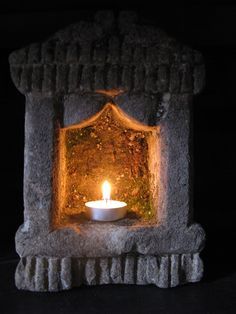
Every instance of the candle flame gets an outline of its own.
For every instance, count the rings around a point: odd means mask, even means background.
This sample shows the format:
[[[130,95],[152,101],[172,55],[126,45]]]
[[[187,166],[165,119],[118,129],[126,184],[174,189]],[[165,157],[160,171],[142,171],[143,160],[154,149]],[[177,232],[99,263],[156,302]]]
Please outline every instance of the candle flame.
[[[106,200],[110,200],[111,188],[111,186],[109,182],[108,181],[104,181],[104,183],[102,185],[102,189],[103,199]]]

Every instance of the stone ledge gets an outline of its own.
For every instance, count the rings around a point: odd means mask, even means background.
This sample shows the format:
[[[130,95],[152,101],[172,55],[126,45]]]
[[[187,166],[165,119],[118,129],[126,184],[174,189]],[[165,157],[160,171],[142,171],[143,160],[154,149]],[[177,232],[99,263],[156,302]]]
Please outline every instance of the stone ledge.
[[[66,64],[53,65],[55,64],[48,64],[46,65],[39,65],[11,66],[11,72],[12,78],[18,90],[23,94],[32,93],[52,94],[61,93],[67,94],[74,93],[94,92],[101,89],[107,90],[114,89],[122,89],[127,92],[134,94],[139,94],[144,92],[151,95],[153,94],[169,92],[183,94],[187,93],[192,94],[198,94],[202,89],[204,84],[202,81],[205,74],[205,69],[203,65],[196,65],[193,69],[186,65],[178,66],[172,65],[170,68],[165,65],[148,67],[143,65],[134,66],[130,65],[114,65],[106,64],[103,66],[94,65]]]
[[[13,82],[21,93],[26,94],[30,93],[55,94],[60,93],[64,94],[75,93],[93,92],[99,89],[123,89],[129,93],[139,94],[144,92],[150,94],[162,93],[166,92],[184,94],[184,93],[195,94],[199,93],[204,86],[205,70],[202,57],[199,52],[177,42],[159,29],[150,25],[143,25],[135,22],[134,12],[121,12],[120,18],[115,18],[112,12],[106,12],[104,16],[109,16],[109,19],[101,19],[105,12],[97,12],[94,21],[81,21],[55,33],[52,37],[42,43],[35,43],[11,53],[9,60]]]
[[[30,256],[21,258],[16,270],[15,279],[17,288],[24,290],[37,291],[52,291],[67,290],[81,285],[124,284],[135,284],[142,285],[153,284],[161,288],[173,287],[190,282],[196,282],[200,280],[203,274],[203,264],[198,252],[191,254],[174,254],[159,256],[148,255],[126,254],[121,256],[102,258],[98,257],[92,258],[82,258],[70,257],[60,258],[52,257]]]

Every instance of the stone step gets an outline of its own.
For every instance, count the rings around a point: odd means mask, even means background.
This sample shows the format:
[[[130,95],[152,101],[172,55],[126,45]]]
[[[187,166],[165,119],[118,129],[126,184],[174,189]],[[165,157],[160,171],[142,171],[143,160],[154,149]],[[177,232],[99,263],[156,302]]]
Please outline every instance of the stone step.
[[[49,257],[35,257],[29,256],[21,258],[16,270],[15,279],[17,288],[25,290],[38,291],[53,291],[66,290],[83,285],[122,284],[135,284],[142,285],[153,284],[161,288],[173,287],[190,282],[196,282],[201,279],[203,272],[203,265],[198,253],[192,254],[175,254],[159,256],[128,254],[116,257],[86,258],[67,257],[63,258]]]

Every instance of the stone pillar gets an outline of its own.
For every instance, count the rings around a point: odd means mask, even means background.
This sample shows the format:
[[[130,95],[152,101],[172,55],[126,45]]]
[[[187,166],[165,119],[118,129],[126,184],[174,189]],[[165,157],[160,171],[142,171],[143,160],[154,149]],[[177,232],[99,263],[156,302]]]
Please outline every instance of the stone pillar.
[[[34,233],[47,233],[50,229],[50,224],[52,207],[53,187],[53,167],[55,131],[55,118],[56,116],[53,98],[49,98],[28,94],[26,97],[25,135],[24,169],[24,229]]]
[[[167,115],[160,125],[160,147],[161,152],[160,181],[160,192],[159,209],[161,221],[165,225],[173,229],[186,228],[189,222],[191,207],[191,185],[192,183],[190,178],[191,174],[191,170],[190,131],[190,119],[191,95],[185,94],[187,95],[172,95],[170,101]]]

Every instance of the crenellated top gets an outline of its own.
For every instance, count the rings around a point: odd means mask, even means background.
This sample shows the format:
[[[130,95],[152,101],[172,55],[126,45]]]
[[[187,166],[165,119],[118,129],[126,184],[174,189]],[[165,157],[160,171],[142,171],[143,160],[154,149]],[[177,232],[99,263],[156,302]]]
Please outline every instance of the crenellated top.
[[[134,94],[144,93],[153,94],[169,92],[176,94],[184,93],[193,94],[199,93],[203,87],[205,72],[202,57],[198,52],[178,43],[160,30],[152,26],[139,25],[135,14],[131,12],[121,12],[118,18],[114,17],[113,13],[109,11],[100,11],[95,16],[94,21],[82,21],[58,32],[46,41],[42,43],[34,43],[11,54],[9,58],[12,79],[18,90],[24,94],[31,93],[41,93],[51,95],[57,93],[64,94],[94,92],[98,90],[120,89],[127,93]]]

